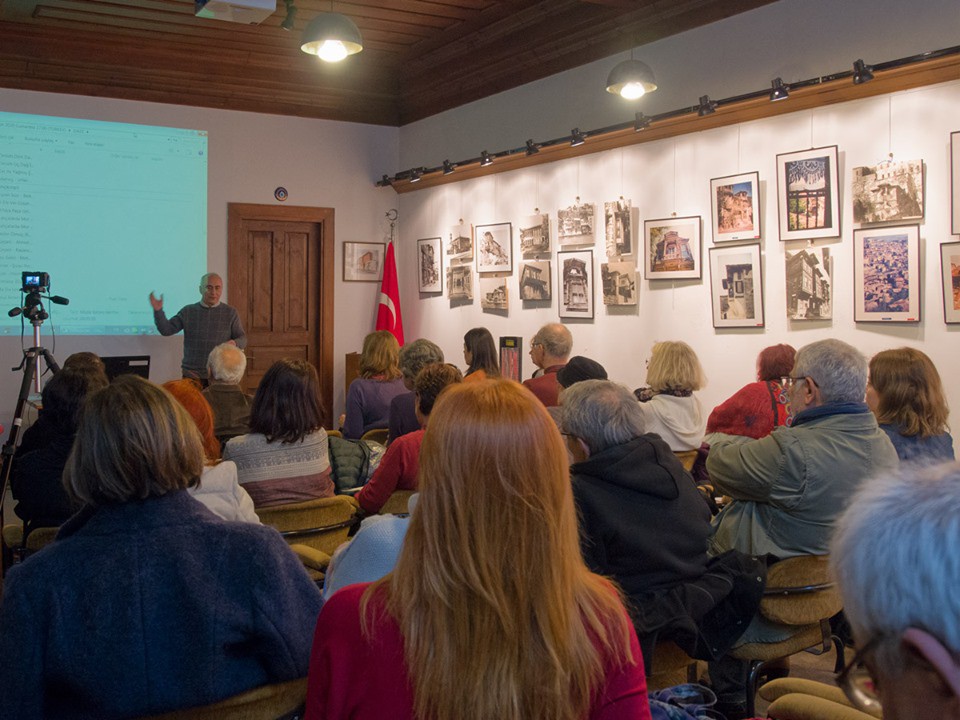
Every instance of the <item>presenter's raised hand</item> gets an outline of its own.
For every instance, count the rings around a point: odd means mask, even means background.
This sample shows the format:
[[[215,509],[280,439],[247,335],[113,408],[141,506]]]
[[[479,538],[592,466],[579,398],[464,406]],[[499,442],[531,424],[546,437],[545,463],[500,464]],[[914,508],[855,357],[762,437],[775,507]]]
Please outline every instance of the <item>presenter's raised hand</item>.
[[[149,297],[150,303],[154,311],[161,311],[163,308],[163,295],[161,294],[158,299],[152,291]]]

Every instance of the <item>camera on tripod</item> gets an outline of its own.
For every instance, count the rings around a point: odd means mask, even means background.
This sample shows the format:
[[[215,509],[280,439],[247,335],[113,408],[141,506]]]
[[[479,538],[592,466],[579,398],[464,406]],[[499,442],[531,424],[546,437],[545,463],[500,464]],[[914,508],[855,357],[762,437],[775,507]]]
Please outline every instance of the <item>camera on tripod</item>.
[[[50,277],[48,273],[44,272],[34,272],[24,271],[22,274],[22,285],[21,290],[25,293],[46,293],[50,285]]]
[[[42,302],[42,294],[49,293],[50,283],[50,276],[47,272],[26,271],[22,273],[22,283],[21,290],[25,295],[23,307],[12,308],[8,313],[11,318],[21,315],[35,325],[41,323],[49,317],[48,313],[44,310]],[[65,305],[69,304],[69,299],[59,296],[46,295],[53,304]]]

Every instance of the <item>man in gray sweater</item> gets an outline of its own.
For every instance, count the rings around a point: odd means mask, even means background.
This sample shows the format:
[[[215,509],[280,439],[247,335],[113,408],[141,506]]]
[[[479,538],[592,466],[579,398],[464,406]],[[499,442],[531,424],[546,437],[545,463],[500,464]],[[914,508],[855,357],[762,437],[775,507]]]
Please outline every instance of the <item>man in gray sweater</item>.
[[[169,320],[163,311],[163,294],[157,298],[151,291],[150,302],[154,312],[154,320],[159,333],[165,336],[174,335],[182,330],[184,334],[184,354],[182,362],[183,376],[207,381],[207,361],[212,348],[227,341],[243,349],[246,345],[246,336],[235,308],[220,302],[223,286],[222,278],[213,272],[202,276],[200,285],[201,301],[184,307]]]

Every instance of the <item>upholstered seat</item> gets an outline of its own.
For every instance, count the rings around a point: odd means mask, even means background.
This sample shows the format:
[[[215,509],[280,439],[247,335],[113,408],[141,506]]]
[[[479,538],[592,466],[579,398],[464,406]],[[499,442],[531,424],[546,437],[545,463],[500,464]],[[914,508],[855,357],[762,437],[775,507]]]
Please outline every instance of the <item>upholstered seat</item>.
[[[409,512],[408,507],[409,498],[417,492],[414,490],[396,490],[390,496],[378,513],[382,515],[393,514],[406,514]]]
[[[307,679],[303,678],[286,682],[263,686],[209,705],[181,710],[141,719],[142,720],[298,720],[302,718],[306,697]]]
[[[42,548],[54,540],[59,529],[58,527],[41,527],[33,529],[26,538],[26,544],[23,543],[23,525],[19,523],[12,523],[3,526],[2,531],[3,557],[3,570],[4,574],[10,566]]]
[[[767,711],[768,717],[774,720],[872,720],[882,718],[882,714],[869,714],[853,707],[840,688],[811,680],[798,678],[780,678],[767,683],[759,689],[759,695],[765,700],[771,703]]]

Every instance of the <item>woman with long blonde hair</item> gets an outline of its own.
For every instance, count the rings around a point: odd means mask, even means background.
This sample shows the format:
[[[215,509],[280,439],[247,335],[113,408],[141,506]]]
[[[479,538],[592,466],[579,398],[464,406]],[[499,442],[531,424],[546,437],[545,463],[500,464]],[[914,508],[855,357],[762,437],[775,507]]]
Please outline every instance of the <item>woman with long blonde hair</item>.
[[[390,405],[395,397],[406,392],[399,364],[399,344],[394,335],[385,329],[367,334],[364,340],[359,365],[360,376],[351,382],[347,392],[345,413],[341,421],[343,436],[350,439],[358,439],[370,429],[388,428]]]
[[[419,483],[420,497],[395,571],[377,583],[349,586],[330,598],[319,617],[312,651],[307,706],[307,718],[419,718],[423,720],[570,720],[650,717],[642,661],[635,633],[613,585],[586,569],[581,556],[565,449],[555,424],[532,392],[508,380],[449,386],[435,405],[422,445]]]

